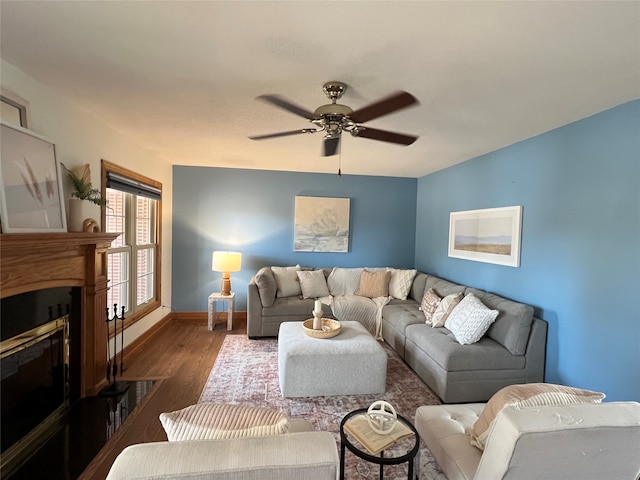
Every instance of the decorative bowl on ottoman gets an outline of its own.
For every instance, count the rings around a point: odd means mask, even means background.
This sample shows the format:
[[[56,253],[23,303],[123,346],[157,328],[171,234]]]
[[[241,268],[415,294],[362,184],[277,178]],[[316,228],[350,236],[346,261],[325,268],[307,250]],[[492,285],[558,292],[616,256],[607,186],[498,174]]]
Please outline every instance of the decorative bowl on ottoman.
[[[322,330],[313,329],[313,325],[314,319],[309,319],[303,322],[302,326],[306,334],[314,338],[330,338],[334,337],[340,333],[341,329],[341,325],[339,321],[331,319],[326,318],[322,318]]]

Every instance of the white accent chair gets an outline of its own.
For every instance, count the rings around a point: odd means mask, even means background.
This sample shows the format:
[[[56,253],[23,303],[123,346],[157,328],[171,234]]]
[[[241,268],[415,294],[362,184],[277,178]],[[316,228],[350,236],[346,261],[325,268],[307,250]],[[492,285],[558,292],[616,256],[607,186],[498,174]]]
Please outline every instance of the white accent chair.
[[[331,433],[314,431],[267,436],[238,438],[219,440],[203,440],[147,443],[134,445],[126,448],[116,459],[108,475],[106,480],[147,480],[156,479],[171,480],[186,479],[211,480],[335,480],[338,474],[339,462],[335,439]]]
[[[636,480],[640,477],[640,402],[613,402],[607,403],[517,408],[508,406],[501,410],[490,429],[484,452],[471,445],[469,434],[485,403],[453,405],[423,406],[416,411],[415,426],[422,439],[449,480],[521,480],[538,479],[589,480],[603,479]]]

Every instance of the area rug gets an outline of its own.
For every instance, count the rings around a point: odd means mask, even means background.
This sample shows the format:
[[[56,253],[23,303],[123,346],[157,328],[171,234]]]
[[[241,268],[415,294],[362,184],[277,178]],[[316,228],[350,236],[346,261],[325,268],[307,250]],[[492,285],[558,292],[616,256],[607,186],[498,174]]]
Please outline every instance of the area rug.
[[[273,408],[285,413],[291,418],[301,418],[310,421],[316,430],[332,432],[340,447],[339,426],[342,419],[350,411],[360,408],[366,408],[377,400],[384,400],[392,404],[399,414],[413,422],[418,406],[441,404],[440,400],[399,357],[388,345],[382,344],[388,356],[387,387],[385,395],[347,395],[343,396],[283,398],[279,386],[277,367],[277,339],[267,339],[250,340],[244,335],[227,335],[198,402],[245,404]],[[357,458],[347,450],[346,455],[345,479],[352,480],[378,478],[378,466]],[[422,443],[419,454],[420,480],[447,480],[426,447]],[[407,478],[407,464],[395,466],[385,466],[384,478],[390,480]]]

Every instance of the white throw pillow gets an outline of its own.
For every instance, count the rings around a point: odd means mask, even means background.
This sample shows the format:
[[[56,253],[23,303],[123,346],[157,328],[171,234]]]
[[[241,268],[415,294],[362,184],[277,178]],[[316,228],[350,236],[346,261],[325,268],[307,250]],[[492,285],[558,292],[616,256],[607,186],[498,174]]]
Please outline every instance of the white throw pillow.
[[[497,415],[506,406],[514,406],[518,408],[542,406],[549,405],[553,406],[590,403],[601,403],[605,397],[604,393],[553,384],[541,383],[512,385],[502,388],[491,397],[476,421],[470,433],[472,446],[473,445],[483,450],[489,433]]]
[[[452,311],[462,299],[463,295],[461,292],[456,294],[451,294],[444,297],[439,303],[431,318],[431,324],[433,328],[444,327],[446,320]]]
[[[389,268],[388,270],[391,272],[391,278],[389,284],[389,295],[397,299],[406,300],[407,297],[411,289],[412,284],[417,271],[415,269],[405,270]]]
[[[167,435],[168,441],[200,440],[223,439],[284,434],[288,432],[289,425],[288,418],[285,414],[268,408],[245,405],[209,403],[199,403],[174,412],[160,414],[159,418]]]
[[[303,298],[316,298],[329,296],[329,292],[323,270],[303,271],[296,271],[299,280]]]
[[[354,295],[359,286],[361,273],[363,272],[364,268],[346,268],[334,267],[332,271],[328,277],[327,282],[330,294],[335,296],[344,295]]]
[[[479,341],[496,319],[500,311],[490,309],[483,304],[472,292],[465,296],[451,312],[445,323],[445,327],[452,332],[456,340],[462,345],[471,344]]]
[[[297,271],[301,270],[300,264],[295,266],[285,267],[272,266],[271,269],[274,275],[277,287],[276,297],[284,297],[301,296],[301,287],[297,275]]]

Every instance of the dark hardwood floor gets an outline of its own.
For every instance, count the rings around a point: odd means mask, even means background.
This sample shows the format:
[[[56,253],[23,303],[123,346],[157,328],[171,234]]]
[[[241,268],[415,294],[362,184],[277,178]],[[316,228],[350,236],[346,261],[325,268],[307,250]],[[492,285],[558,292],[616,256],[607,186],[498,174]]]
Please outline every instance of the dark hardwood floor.
[[[220,349],[222,342],[227,334],[246,334],[246,320],[234,318],[234,329],[227,332],[225,320],[219,318],[213,331],[208,331],[206,323],[199,324],[172,319],[138,349],[125,359],[125,368],[124,379],[133,380],[159,380],[100,452],[83,472],[79,480],[101,480],[105,478],[116,456],[127,446],[138,443],[166,440],[166,436],[158,417],[160,413],[183,408],[197,402]]]

